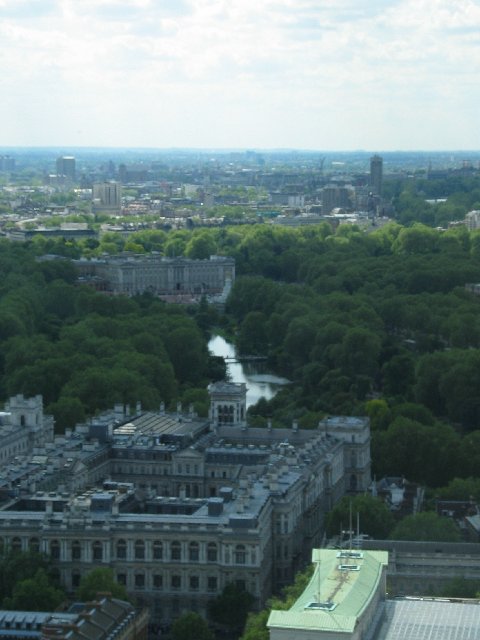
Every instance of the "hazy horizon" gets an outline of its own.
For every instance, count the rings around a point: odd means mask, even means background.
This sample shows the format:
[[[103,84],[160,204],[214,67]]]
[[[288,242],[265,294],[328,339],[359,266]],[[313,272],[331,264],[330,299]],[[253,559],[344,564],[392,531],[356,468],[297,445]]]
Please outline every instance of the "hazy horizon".
[[[102,151],[106,150],[160,152],[225,153],[244,153],[248,152],[272,154],[290,153],[321,154],[331,155],[336,154],[342,155],[363,154],[367,155],[380,154],[390,155],[397,154],[401,155],[414,154],[436,155],[441,154],[480,154],[480,148],[464,149],[460,148],[440,149],[349,149],[320,148],[268,147],[263,148],[251,146],[239,147],[215,147],[147,146],[133,146],[117,145],[113,146],[50,144],[42,145],[0,145],[0,151],[17,150],[49,150],[59,152],[63,150],[78,151],[86,150],[91,151]]]
[[[480,57],[480,0],[328,0],[109,0],[0,0],[0,58],[2,62],[1,147],[191,149],[341,151],[472,151],[480,149],[480,131],[478,114]]]

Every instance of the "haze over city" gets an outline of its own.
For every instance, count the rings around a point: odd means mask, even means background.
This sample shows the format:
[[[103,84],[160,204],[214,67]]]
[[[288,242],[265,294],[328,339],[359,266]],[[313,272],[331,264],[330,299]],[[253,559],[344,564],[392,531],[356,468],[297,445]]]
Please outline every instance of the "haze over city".
[[[477,0],[368,0],[261,0],[120,0],[44,0],[0,0],[0,27],[3,101],[0,106],[3,146],[103,146],[231,148],[368,149],[376,150],[413,149],[480,149],[478,117],[480,57],[479,52],[480,4]]]

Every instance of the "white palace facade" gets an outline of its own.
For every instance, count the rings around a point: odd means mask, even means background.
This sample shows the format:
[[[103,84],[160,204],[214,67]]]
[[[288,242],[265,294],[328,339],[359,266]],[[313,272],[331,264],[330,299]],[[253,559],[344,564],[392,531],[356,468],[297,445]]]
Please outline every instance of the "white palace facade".
[[[170,258],[155,254],[136,255],[126,254],[95,259],[82,259],[74,261],[81,282],[94,285],[98,289],[112,294],[135,295],[147,292],[159,296],[196,296],[201,295],[218,296],[230,290],[235,278],[235,262],[233,258],[220,256],[212,256],[208,259],[196,260],[182,257]]]

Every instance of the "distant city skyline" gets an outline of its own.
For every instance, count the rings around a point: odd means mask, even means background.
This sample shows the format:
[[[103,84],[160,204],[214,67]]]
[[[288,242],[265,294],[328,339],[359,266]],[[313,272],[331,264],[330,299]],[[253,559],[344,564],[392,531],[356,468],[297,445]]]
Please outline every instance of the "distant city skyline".
[[[0,0],[1,122],[0,146],[193,148],[212,149],[232,148],[326,150],[466,150],[480,149],[479,103],[480,41],[480,0],[469,0],[269,0],[81,0]]]

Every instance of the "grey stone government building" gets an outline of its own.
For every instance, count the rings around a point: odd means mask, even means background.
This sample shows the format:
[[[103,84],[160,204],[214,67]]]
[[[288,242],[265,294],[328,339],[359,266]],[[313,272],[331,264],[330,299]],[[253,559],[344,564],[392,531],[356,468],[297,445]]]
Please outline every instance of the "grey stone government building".
[[[0,483],[0,546],[21,550],[36,549],[49,554],[58,565],[63,582],[72,592],[92,566],[112,567],[116,577],[141,604],[150,606],[153,620],[168,622],[186,609],[205,613],[209,600],[219,595],[227,584],[234,583],[252,593],[260,607],[273,591],[291,582],[296,571],[311,557],[311,549],[321,543],[325,513],[348,491],[365,491],[370,483],[370,435],[368,418],[332,417],[321,422],[317,430],[301,430],[296,423],[286,429],[248,428],[245,419],[245,385],[215,382],[209,389],[212,401],[210,418],[202,419],[178,405],[176,413],[143,411],[139,404],[132,410],[119,404],[113,411],[54,438],[52,418],[43,415],[41,398],[13,397],[2,416],[2,427],[11,439],[0,441],[2,465]]]

